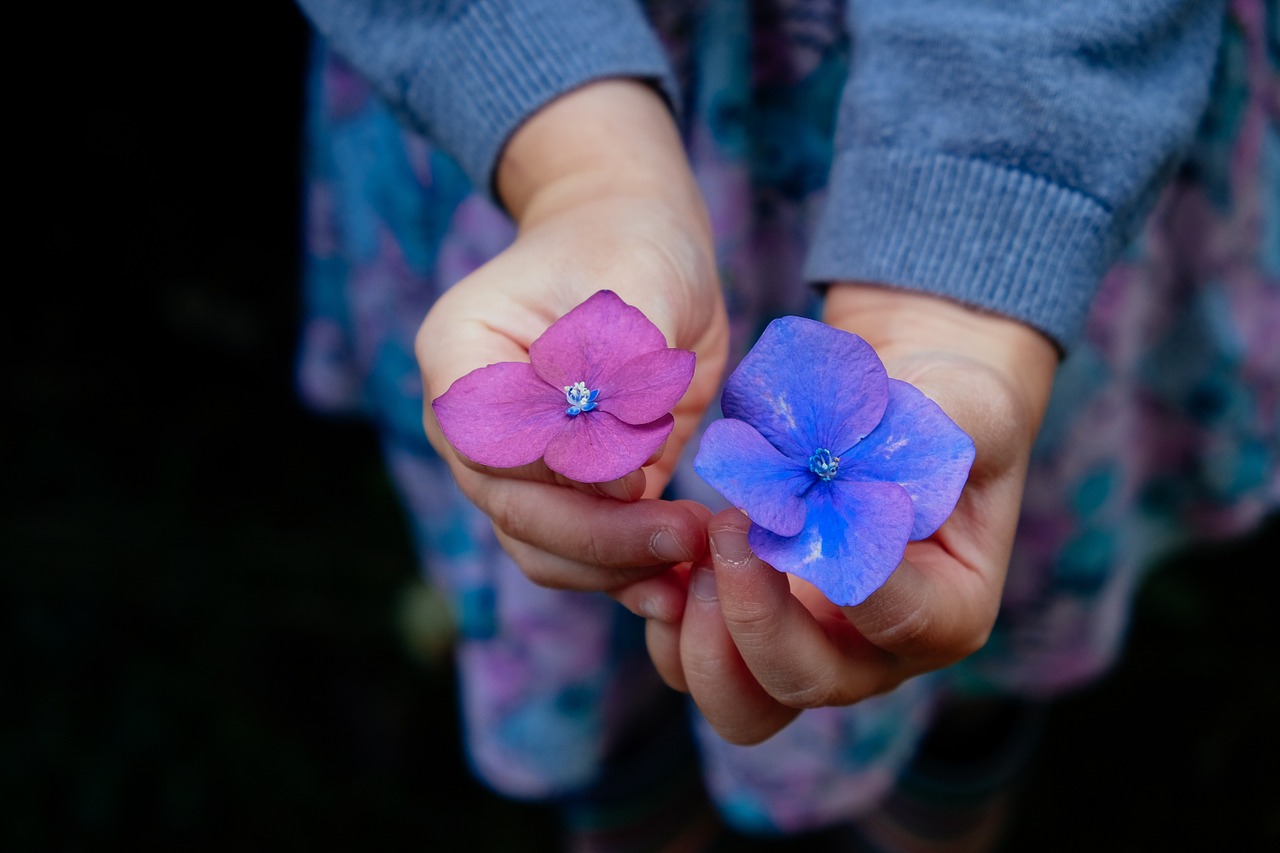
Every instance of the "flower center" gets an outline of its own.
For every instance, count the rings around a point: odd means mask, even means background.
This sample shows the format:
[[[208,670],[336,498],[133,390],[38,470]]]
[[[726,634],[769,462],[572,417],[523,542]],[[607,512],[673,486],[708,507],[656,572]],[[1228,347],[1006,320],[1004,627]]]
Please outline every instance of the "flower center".
[[[597,407],[596,400],[599,394],[599,389],[588,390],[584,382],[580,381],[570,386],[564,386],[567,401],[569,405],[565,413],[572,416],[593,410]]]
[[[819,447],[809,459],[809,469],[823,481],[830,481],[837,475],[839,468],[839,457],[834,457],[829,450]]]

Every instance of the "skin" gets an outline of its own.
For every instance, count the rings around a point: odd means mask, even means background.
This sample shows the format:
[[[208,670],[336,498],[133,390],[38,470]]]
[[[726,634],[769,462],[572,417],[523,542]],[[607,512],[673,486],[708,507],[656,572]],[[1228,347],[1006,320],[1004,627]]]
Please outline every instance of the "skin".
[[[452,452],[427,406],[425,428],[468,498],[488,514],[504,547],[533,582],[555,588],[606,591],[646,620],[650,655],[668,685],[690,693],[715,730],[732,743],[758,743],[780,730],[804,708],[850,704],[973,653],[988,637],[1000,602],[1031,446],[1047,403],[1058,354],[1049,340],[1025,325],[923,294],[850,281],[830,286],[823,320],[868,339],[892,376],[912,382],[937,403],[975,440],[978,456],[953,516],[930,539],[909,544],[903,562],[882,588],[857,607],[836,607],[805,582],[776,571],[749,552],[746,519],[737,510],[715,514],[694,502],[657,500],[693,429],[717,393],[725,361],[727,322],[716,272],[709,222],[667,107],[653,90],[635,81],[609,80],[586,85],[543,108],[513,135],[498,166],[495,189],[520,227],[513,246],[445,294],[423,322],[416,346],[429,401],[473,368],[498,361],[527,360],[527,347],[549,324],[596,291],[607,287],[641,310],[664,332],[670,345],[696,351],[699,365],[665,450],[641,471],[607,484],[574,484],[536,464],[513,470],[484,469]]]
[[[940,405],[975,441],[977,453],[970,477],[952,516],[931,538],[909,544],[902,563],[881,589],[857,607],[836,607],[805,581],[777,572],[752,554],[747,543],[748,519],[731,509],[710,520],[711,554],[693,567],[684,602],[667,600],[666,607],[681,608],[678,618],[650,619],[646,628],[651,656],[668,685],[689,692],[715,730],[728,741],[747,745],[769,738],[805,708],[851,704],[893,688],[911,676],[949,665],[982,647],[996,618],[1014,535],[1030,449],[1045,408],[1058,356],[1051,342],[1025,326],[927,296],[860,284],[841,284],[830,289],[825,314],[827,323],[865,336],[882,356],[890,375],[912,382]],[[670,593],[650,581],[619,593],[623,602]]]
[[[716,273],[709,221],[667,106],[654,91],[636,81],[608,80],[584,86],[544,107],[511,136],[496,175],[496,191],[520,227],[512,246],[440,297],[420,328],[415,345],[428,401],[443,393],[453,381],[480,366],[501,361],[528,361],[527,347],[554,321],[600,289],[609,289],[645,313],[673,346],[696,352],[697,366],[691,386],[674,411],[676,425],[663,450],[643,469],[611,483],[581,485],[550,472],[541,462],[518,469],[485,469],[454,453],[441,434],[429,405],[423,416],[428,437],[448,463],[463,493],[489,516],[505,549],[535,583],[554,588],[603,591],[658,574],[707,554],[706,510],[694,504],[657,500],[698,420],[716,396],[727,353],[727,320]]]

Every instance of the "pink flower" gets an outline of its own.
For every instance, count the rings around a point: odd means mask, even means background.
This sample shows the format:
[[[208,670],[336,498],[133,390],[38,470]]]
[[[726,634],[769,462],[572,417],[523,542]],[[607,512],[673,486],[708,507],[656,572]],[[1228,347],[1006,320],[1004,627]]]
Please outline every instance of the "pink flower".
[[[516,467],[542,459],[550,469],[579,482],[602,482],[616,479],[641,467],[664,442],[675,424],[670,412],[688,388],[694,372],[694,353],[668,347],[663,333],[639,311],[609,291],[599,291],[551,325],[529,348],[529,362],[503,362],[479,368],[457,380],[431,404],[444,434],[452,446],[475,463],[498,468]]]

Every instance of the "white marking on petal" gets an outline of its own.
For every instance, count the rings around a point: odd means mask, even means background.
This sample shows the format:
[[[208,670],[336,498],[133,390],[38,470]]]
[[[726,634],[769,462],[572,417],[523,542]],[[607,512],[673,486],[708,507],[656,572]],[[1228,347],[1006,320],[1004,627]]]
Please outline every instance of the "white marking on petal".
[[[802,561],[802,565],[809,565],[821,559],[822,559],[822,551],[823,541],[821,535],[816,535],[810,540],[809,547],[809,551]]]
[[[785,397],[778,396],[771,399],[773,407],[781,417],[785,420],[789,428],[793,430],[797,428],[796,420],[790,406]]]
[[[909,443],[909,436],[905,436],[895,441],[887,442],[882,449],[882,453],[887,456],[897,452]]]

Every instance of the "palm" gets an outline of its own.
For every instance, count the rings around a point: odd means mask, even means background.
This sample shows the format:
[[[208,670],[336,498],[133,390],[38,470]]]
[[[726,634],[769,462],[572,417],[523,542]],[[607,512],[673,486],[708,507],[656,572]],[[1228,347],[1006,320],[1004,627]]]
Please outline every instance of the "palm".
[[[573,208],[523,233],[511,248],[453,288],[433,307],[420,332],[419,351],[429,396],[439,396],[453,380],[477,367],[493,362],[528,360],[528,346],[554,321],[600,289],[613,290],[625,301],[639,308],[668,336],[669,345],[694,351],[699,359],[692,384],[674,412],[678,422],[661,460],[650,468],[649,495],[656,495],[670,478],[678,456],[716,392],[725,359],[727,320],[707,248],[690,234],[661,219],[643,205],[609,202]],[[427,427],[438,447],[443,444],[429,418]]]
[[[902,563],[881,588],[857,607],[836,607],[806,582],[776,572],[749,551],[746,520],[737,511],[726,511],[709,522],[714,559],[694,566],[682,617],[666,622],[649,621],[650,655],[670,685],[690,691],[710,724],[728,740],[743,743],[759,742],[787,724],[802,708],[849,704],[892,688],[913,675],[944,666],[976,650],[985,641],[998,608],[1021,497],[1027,457],[1046,399],[1056,357],[1048,342],[1024,327],[925,297],[870,288],[833,288],[827,303],[826,322],[864,336],[884,359],[889,375],[914,383],[973,438],[977,452],[968,482],[952,515],[930,538],[909,544]]]
[[[624,571],[636,567],[651,575],[662,565],[698,556],[705,547],[705,531],[687,509],[655,500],[666,486],[683,449],[718,389],[727,349],[727,323],[706,228],[691,226],[654,201],[629,198],[603,199],[570,207],[525,226],[512,246],[446,293],[431,310],[419,332],[417,346],[428,401],[443,393],[454,380],[479,367],[501,361],[527,361],[529,345],[553,322],[599,290],[611,290],[640,310],[665,334],[670,345],[695,352],[698,360],[690,387],[674,411],[676,424],[659,459],[641,471],[604,486],[568,482],[539,463],[515,470],[482,469],[459,458],[445,441],[428,405],[424,417],[428,437],[449,463],[462,491],[494,519],[502,544],[536,583],[582,589],[607,589],[637,577]],[[689,546],[676,555],[655,558],[645,544],[666,527]],[[613,573],[593,571],[599,565],[618,570]]]

